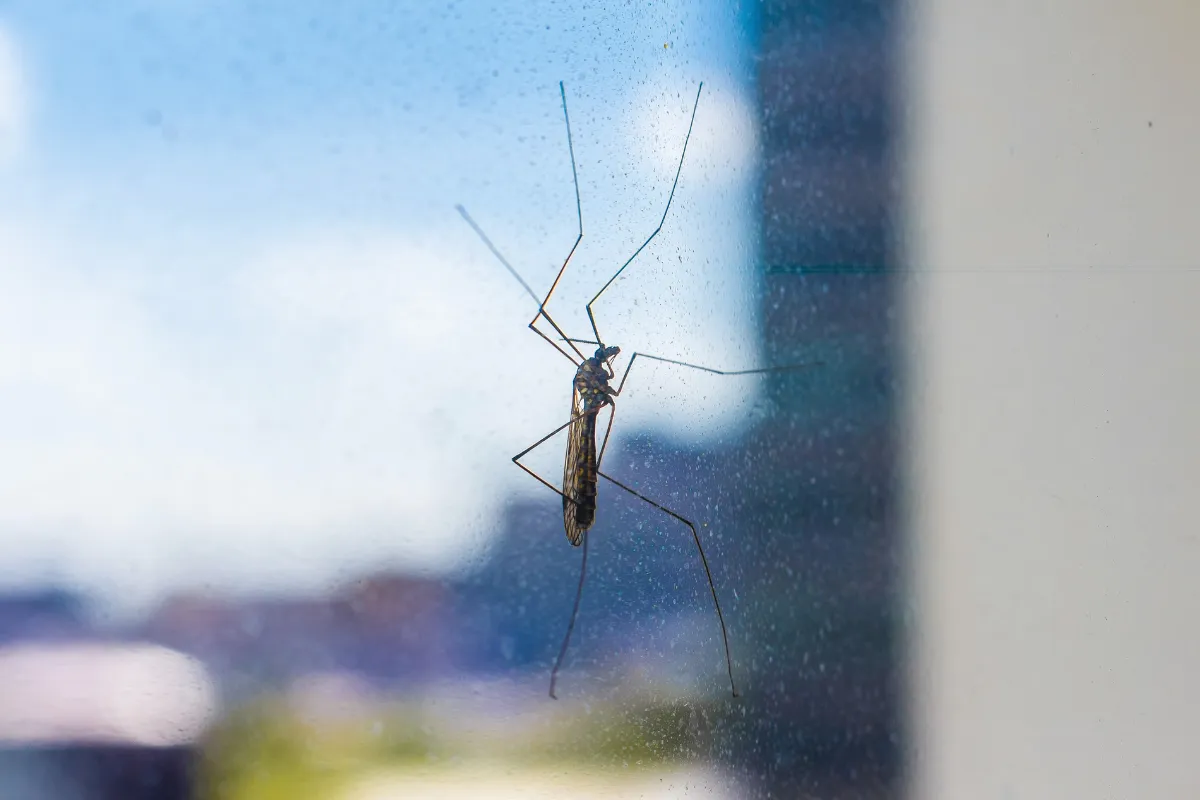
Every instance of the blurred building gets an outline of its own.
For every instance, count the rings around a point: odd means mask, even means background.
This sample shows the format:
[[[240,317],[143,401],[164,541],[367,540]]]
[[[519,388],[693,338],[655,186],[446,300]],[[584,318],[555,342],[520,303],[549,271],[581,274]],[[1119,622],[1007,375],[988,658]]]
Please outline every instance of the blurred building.
[[[250,696],[262,691],[286,687],[290,682],[316,672],[349,671],[384,687],[395,688],[429,679],[443,672],[451,657],[450,638],[454,628],[446,618],[450,607],[447,589],[440,581],[384,573],[347,583],[327,596],[253,599],[182,593],[169,599],[146,621],[142,634],[197,656],[213,669],[224,691],[234,698]]]
[[[186,800],[191,797],[197,743],[216,713],[216,691],[202,665],[181,653],[160,646],[100,633],[87,624],[79,597],[57,590],[0,596],[0,768],[0,797],[27,800]]]
[[[83,613],[83,603],[81,598],[65,590],[49,588],[35,591],[22,592],[16,591],[0,594],[0,643],[19,640],[80,636],[87,630],[87,623]]]
[[[755,564],[767,613],[756,618],[755,645],[776,657],[764,667],[759,708],[775,721],[773,763],[762,764],[780,786],[828,795],[896,796],[902,751],[901,546],[897,474],[899,357],[895,233],[898,210],[896,110],[900,105],[895,46],[898,36],[897,5],[889,0],[806,0],[761,4],[757,69],[763,154],[761,190],[764,340],[772,361],[820,360],[820,368],[774,377],[770,396],[779,408],[746,442],[751,481],[764,487],[753,512],[757,524],[747,532],[765,555]]]

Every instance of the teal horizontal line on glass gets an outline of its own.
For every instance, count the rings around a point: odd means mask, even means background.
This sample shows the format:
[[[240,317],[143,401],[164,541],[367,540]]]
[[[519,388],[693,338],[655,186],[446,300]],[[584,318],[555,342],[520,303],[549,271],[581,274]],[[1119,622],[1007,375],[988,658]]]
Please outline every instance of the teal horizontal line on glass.
[[[820,274],[824,275],[833,274],[879,274],[888,272],[897,271],[897,268],[878,264],[768,264],[765,270],[766,274]]]

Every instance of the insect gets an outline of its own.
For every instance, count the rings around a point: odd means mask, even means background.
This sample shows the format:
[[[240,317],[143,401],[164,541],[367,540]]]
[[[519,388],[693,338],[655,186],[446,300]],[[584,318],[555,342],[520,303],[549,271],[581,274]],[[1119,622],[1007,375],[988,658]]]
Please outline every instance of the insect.
[[[594,339],[569,338],[546,308],[583,237],[582,214],[578,179],[564,85],[559,83],[576,199],[578,235],[545,296],[541,300],[461,204],[456,209],[478,237],[539,306],[528,327],[575,365],[569,420],[511,458],[515,464],[562,498],[564,530],[571,545],[582,547],[580,578],[568,627],[551,674],[549,695],[554,699],[556,683],[578,615],[586,575],[588,534],[595,521],[600,477],[688,527],[696,545],[714,603],[722,635],[729,682],[734,697],[739,696],[734,678],[728,633],[709,564],[696,526],[692,521],[600,470],[612,429],[617,402],[634,363],[641,358],[727,376],[753,374],[808,368],[820,362],[733,371],[723,370],[635,351],[614,389],[616,374],[612,363],[622,349],[603,343],[592,307],[662,230],[677,188],[703,88],[700,83],[674,180],[659,225],[587,303],[586,312]],[[561,489],[520,462],[522,458],[566,428],[567,444]],[[610,410],[604,438],[597,449],[597,417],[605,407]],[[558,336],[551,336],[536,324],[544,319]],[[577,346],[581,344],[596,347],[589,357]]]

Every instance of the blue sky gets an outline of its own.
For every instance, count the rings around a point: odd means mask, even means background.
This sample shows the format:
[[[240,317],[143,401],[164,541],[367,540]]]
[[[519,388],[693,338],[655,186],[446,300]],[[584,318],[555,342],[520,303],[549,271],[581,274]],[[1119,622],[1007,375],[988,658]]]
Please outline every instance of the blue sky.
[[[523,327],[534,309],[518,285],[496,264],[453,211],[462,201],[536,288],[546,287],[574,237],[573,193],[557,82],[566,81],[587,235],[557,301],[560,323],[583,329],[582,303],[637,246],[661,216],[699,81],[706,81],[676,200],[660,238],[597,307],[607,340],[632,348],[733,369],[758,364],[753,265],[755,146],[746,21],[734,7],[715,3],[633,4],[600,10],[583,3],[427,4],[342,3],[129,0],[69,11],[63,4],[15,3],[0,12],[0,342],[0,580],[13,585],[65,580],[118,610],[143,608],[173,589],[205,586],[238,591],[316,591],[359,570],[389,566],[438,572],[468,567],[484,553],[497,511],[515,493],[554,498],[511,465],[509,457],[566,419],[570,366]],[[755,384],[651,367],[633,376],[616,430],[655,429],[699,442],[730,435],[755,411]],[[551,477],[561,469],[561,449],[553,442],[532,463]]]

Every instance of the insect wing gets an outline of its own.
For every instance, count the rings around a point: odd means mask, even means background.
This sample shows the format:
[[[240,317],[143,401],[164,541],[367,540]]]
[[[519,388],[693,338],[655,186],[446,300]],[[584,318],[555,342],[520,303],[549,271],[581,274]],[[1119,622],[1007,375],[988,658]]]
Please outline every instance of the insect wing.
[[[594,520],[597,490],[595,425],[598,409],[591,409],[587,414],[581,393],[577,390],[572,393],[572,421],[568,429],[568,439],[564,463],[563,486],[563,511],[566,536],[572,545],[579,546],[582,542],[584,532],[590,528]]]

